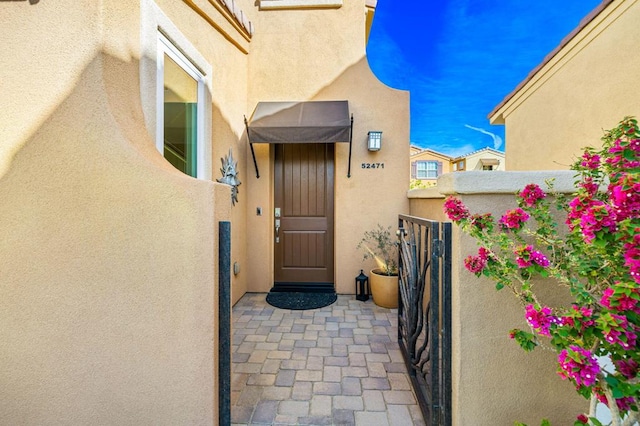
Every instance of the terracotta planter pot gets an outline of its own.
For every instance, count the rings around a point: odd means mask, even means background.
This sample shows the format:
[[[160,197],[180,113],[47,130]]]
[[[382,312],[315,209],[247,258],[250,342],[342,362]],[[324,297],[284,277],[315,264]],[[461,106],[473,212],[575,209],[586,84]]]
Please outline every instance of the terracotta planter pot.
[[[398,276],[394,275],[390,276],[382,274],[381,269],[374,269],[370,271],[370,287],[374,303],[379,306],[386,308],[398,308]]]

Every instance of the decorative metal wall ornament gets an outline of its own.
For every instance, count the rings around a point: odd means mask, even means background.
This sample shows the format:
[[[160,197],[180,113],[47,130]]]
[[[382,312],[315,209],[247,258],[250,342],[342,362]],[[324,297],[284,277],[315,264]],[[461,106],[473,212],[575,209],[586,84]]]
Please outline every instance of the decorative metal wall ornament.
[[[230,147],[228,155],[221,159],[222,166],[220,170],[222,174],[222,178],[216,179],[217,182],[229,185],[232,187],[231,196],[232,204],[235,205],[238,200],[237,196],[239,191],[238,187],[241,183],[238,178],[237,161],[234,161],[232,153],[232,149]]]

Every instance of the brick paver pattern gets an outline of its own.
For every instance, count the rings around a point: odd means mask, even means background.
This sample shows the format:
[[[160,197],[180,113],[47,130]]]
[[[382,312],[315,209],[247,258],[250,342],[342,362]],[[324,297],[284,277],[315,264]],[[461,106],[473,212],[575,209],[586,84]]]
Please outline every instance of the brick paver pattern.
[[[361,425],[372,426],[425,424],[415,398],[397,342],[397,310],[378,307],[370,300],[366,302],[357,301],[353,295],[340,295],[335,303],[324,308],[300,311],[285,310],[273,307],[266,302],[266,294],[246,293],[233,308],[231,404],[232,425]]]

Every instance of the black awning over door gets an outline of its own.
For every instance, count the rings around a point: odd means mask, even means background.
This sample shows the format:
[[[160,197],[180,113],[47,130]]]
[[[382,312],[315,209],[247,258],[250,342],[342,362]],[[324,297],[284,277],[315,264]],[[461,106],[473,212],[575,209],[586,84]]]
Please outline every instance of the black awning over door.
[[[247,129],[248,140],[251,146],[258,179],[259,175],[252,144],[257,143],[350,143],[348,177],[350,177],[350,168],[352,125],[352,119],[350,115],[348,101],[314,101],[292,102],[259,102],[256,107],[250,119],[245,121]]]
[[[256,107],[248,123],[248,134],[250,143],[326,143],[349,142],[351,125],[350,120],[348,101],[308,101],[306,102],[259,102]]]

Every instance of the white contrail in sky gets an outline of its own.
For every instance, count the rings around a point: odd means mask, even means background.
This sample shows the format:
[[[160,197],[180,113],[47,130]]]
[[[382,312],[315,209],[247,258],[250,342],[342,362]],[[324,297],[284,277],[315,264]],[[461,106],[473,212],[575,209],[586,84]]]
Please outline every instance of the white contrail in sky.
[[[494,149],[498,150],[501,146],[502,146],[503,142],[502,138],[500,136],[481,128],[474,127],[467,124],[463,125],[468,128],[488,135],[492,137],[493,141]]]

